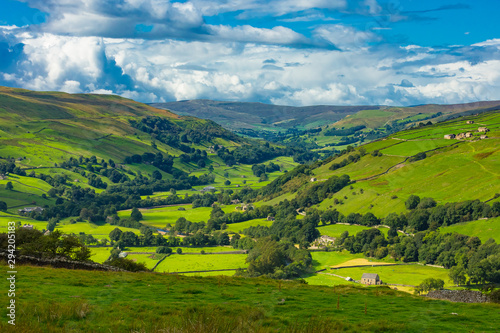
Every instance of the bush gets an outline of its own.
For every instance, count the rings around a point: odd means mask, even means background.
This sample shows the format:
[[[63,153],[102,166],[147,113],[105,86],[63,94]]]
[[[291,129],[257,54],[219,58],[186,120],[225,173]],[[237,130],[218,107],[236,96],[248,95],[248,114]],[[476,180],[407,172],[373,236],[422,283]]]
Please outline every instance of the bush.
[[[436,201],[432,198],[427,198],[427,197],[421,199],[419,205],[418,203],[417,209],[425,209],[434,207],[437,205]]]
[[[169,247],[164,246],[160,246],[156,249],[156,253],[161,254],[170,254],[174,251]]]
[[[131,272],[148,271],[148,270],[144,263],[137,263],[129,259],[123,258],[116,258],[109,261],[105,263],[105,264],[123,269]]]
[[[178,254],[182,254],[182,249],[181,248],[177,248],[176,253]]]

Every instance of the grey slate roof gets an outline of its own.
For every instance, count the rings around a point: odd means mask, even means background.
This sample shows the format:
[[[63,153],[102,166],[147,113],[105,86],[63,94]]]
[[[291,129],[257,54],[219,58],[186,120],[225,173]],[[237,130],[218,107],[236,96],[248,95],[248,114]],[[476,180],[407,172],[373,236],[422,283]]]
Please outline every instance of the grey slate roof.
[[[366,278],[367,279],[379,279],[379,278],[378,274],[374,273],[363,273],[362,278],[362,279]]]

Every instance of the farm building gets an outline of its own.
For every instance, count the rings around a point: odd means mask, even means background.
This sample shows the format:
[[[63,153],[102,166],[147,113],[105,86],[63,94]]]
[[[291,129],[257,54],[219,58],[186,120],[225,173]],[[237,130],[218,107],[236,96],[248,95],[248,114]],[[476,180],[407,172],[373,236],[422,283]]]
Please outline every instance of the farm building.
[[[478,130],[478,132],[486,132],[491,131],[486,127],[479,127]]]
[[[474,121],[470,120],[466,122],[468,123],[466,124],[474,124]]]
[[[5,174],[0,174],[0,180],[4,180],[8,178],[7,177]]]
[[[473,134],[470,132],[466,132],[468,133],[461,133],[456,136],[456,139],[461,139],[473,137]]]
[[[444,135],[444,139],[453,139],[455,138],[455,134],[446,134],[448,135]]]
[[[480,139],[486,139],[489,137],[487,135],[484,135],[480,136]]]
[[[213,190],[217,189],[213,186],[207,186],[205,187],[199,192],[203,193]]]
[[[309,180],[312,182],[316,182],[317,180],[317,178],[313,177]]]
[[[36,212],[39,213],[43,212],[44,208],[38,207],[38,206],[36,207],[26,207],[22,209],[20,209],[17,211],[21,214],[28,214],[32,212]]]
[[[30,224],[24,224],[22,227],[22,228],[30,230],[34,230],[33,229],[34,226]]]
[[[381,281],[377,273],[363,273],[361,280],[361,283],[367,285],[381,285],[382,283],[382,279]]]
[[[273,216],[269,215],[267,218],[267,221],[275,221],[275,218]]]

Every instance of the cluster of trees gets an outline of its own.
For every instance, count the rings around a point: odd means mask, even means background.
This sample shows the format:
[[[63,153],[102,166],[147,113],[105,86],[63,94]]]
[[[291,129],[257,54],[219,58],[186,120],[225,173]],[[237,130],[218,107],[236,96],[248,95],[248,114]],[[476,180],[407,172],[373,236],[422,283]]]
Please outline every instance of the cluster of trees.
[[[79,261],[90,261],[91,251],[74,235],[67,235],[58,230],[53,232],[48,235],[44,235],[41,231],[35,229],[17,228],[15,232],[16,238],[16,249],[20,254],[43,258],[63,257],[69,259]],[[8,250],[8,233],[0,233],[0,248]]]
[[[5,174],[10,173],[22,176],[26,176],[26,172],[18,166],[13,162],[1,162],[0,165],[0,174]]]
[[[184,152],[191,153],[191,148],[183,143],[193,143],[197,144],[203,142],[210,142],[217,138],[239,142],[240,138],[233,133],[223,128],[214,122],[209,120],[202,120],[186,119],[181,123],[176,123],[165,118],[148,116],[143,118],[139,121],[133,120],[129,121],[132,127],[149,134],[155,139],[168,145],[179,149]]]
[[[475,283],[500,283],[500,246],[492,238],[482,244],[478,237],[461,235],[456,233],[449,233],[443,234],[437,231],[418,232],[414,236],[408,235],[389,234],[387,239],[378,229],[368,229],[360,232],[354,236],[349,236],[347,232],[343,233],[337,241],[337,245],[353,253],[363,253],[368,256],[379,258],[383,258],[389,255],[393,258],[405,262],[419,262],[440,265],[450,269],[449,275],[451,280],[456,284]]]
[[[167,173],[172,173],[173,169],[174,157],[171,155],[158,152],[155,154],[147,152],[141,155],[137,154],[131,156],[127,156],[124,160],[124,164],[130,164],[134,163],[139,164],[147,164],[152,165],[161,170]]]
[[[444,287],[444,281],[441,279],[427,278],[414,289],[414,293],[418,295],[422,293],[426,293],[433,290],[442,290]]]
[[[312,264],[312,258],[310,254],[307,250],[297,249],[293,243],[282,241],[278,242],[269,238],[265,238],[257,241],[255,245],[250,251],[246,260],[249,264],[248,268],[244,271],[238,271],[236,275],[247,276],[251,277],[264,276],[277,279],[286,279],[298,277],[309,269]]]
[[[200,168],[204,168],[206,165],[207,157],[207,153],[205,150],[201,151],[200,149],[196,149],[193,153],[180,155],[179,159],[180,158],[181,162],[186,163],[192,162],[197,164]]]
[[[328,130],[327,129],[324,133],[325,136],[346,136],[359,134],[362,129],[366,128],[366,126],[362,125],[358,125],[360,126],[354,126],[346,129],[342,128],[340,129],[332,128]]]
[[[350,177],[347,175],[343,175],[339,177],[335,176],[331,177],[327,180],[323,182],[317,182],[313,184],[297,194],[296,198],[293,199],[297,208],[302,207],[309,207],[316,204],[321,202],[329,196],[341,190],[346,186],[350,184]]]
[[[415,232],[429,230],[436,230],[438,227],[450,225],[461,222],[471,221],[479,219],[500,216],[500,203],[496,202],[491,205],[477,200],[472,200],[455,203],[448,203],[438,206],[435,200],[431,198],[420,198],[415,195],[411,195],[405,203],[406,207],[408,211],[400,214],[390,213],[383,219],[376,217],[373,213],[369,212],[365,214],[355,213],[344,215],[335,209],[331,209],[324,211],[318,211],[321,216],[321,223],[326,224],[344,223],[368,226],[373,226],[381,224],[387,225],[391,228],[390,233],[394,233],[398,230],[405,230],[409,232]]]
[[[270,236],[274,237],[279,240],[286,240],[299,245],[305,249],[313,240],[317,238],[320,234],[317,228],[320,218],[319,214],[315,213],[309,214],[301,219],[296,219],[297,213],[295,207],[288,200],[284,200],[276,209],[276,215],[275,220],[270,227],[262,226],[253,226],[243,230],[243,234],[255,238],[260,238]]]
[[[261,177],[261,176],[266,174],[267,173],[271,173],[276,171],[280,171],[280,166],[272,162],[270,162],[270,163],[266,165],[262,164],[254,164],[251,169],[252,169],[253,174],[257,177]]]

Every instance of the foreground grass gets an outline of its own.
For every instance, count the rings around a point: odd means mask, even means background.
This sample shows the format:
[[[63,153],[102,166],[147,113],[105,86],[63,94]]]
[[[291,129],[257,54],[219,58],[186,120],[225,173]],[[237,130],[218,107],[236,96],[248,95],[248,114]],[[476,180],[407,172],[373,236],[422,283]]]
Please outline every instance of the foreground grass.
[[[18,266],[18,275],[16,299],[17,311],[16,332],[244,332],[362,332],[385,331],[389,332],[484,331],[496,331],[500,324],[500,305],[486,304],[467,304],[430,300],[405,294],[385,287],[367,288],[350,285],[333,287],[303,285],[297,282],[223,277],[194,277],[141,273],[118,273],[81,271],[23,266]],[[0,323],[0,332],[14,331],[4,319]],[[7,304],[7,294],[1,293],[0,302]],[[2,307],[1,316],[6,319],[6,307]],[[7,266],[0,266],[2,270],[7,271]]]

